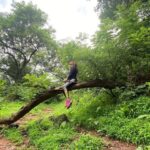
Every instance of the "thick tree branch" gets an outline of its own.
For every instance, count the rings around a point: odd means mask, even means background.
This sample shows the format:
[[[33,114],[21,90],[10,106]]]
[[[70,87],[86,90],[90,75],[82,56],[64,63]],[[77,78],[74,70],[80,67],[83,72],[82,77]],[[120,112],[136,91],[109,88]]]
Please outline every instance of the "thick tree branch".
[[[0,120],[0,124],[4,124],[8,125],[13,123],[20,119],[21,118],[31,110],[38,105],[44,101],[59,94],[63,93],[63,90],[61,89],[49,89],[51,90],[47,90],[43,92],[44,93],[38,95],[31,101],[26,105],[21,108],[20,109],[17,113],[13,114],[10,118],[2,119]],[[71,90],[86,88],[101,87],[102,87],[110,89],[115,88],[117,86],[123,86],[123,84],[117,83],[113,81],[105,80],[95,80],[91,81],[80,83],[74,85],[70,88],[68,89]]]
[[[7,44],[1,39],[0,40],[0,41],[3,47],[13,50],[19,52],[23,57],[25,61],[26,57],[24,53],[23,53],[21,49],[14,47],[10,46]]]
[[[29,63],[32,57],[38,50],[38,48],[34,49],[32,53],[30,55],[27,61],[27,63]]]
[[[17,60],[13,54],[5,50],[5,47],[4,49],[4,53],[10,56],[14,61],[16,65],[17,69],[18,71],[19,69],[19,65]]]

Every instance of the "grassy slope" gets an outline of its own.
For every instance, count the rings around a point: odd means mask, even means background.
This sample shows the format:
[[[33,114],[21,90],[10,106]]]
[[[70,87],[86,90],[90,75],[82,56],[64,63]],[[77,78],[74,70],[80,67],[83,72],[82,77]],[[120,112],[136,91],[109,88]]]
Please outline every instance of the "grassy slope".
[[[39,120],[32,120],[30,121],[26,124],[18,128],[8,128],[6,127],[2,129],[0,129],[0,133],[4,135],[5,137],[13,142],[18,145],[22,145],[24,141],[24,135],[23,137],[24,132],[27,134],[30,141],[30,144],[37,148],[41,150],[66,149],[64,150],[75,149],[84,149],[82,148],[91,149],[102,149],[103,146],[101,138],[97,138],[88,134],[83,134],[77,133],[72,125],[64,122],[59,126],[54,125],[48,118],[49,115],[58,115],[67,111],[64,107],[63,103],[61,101],[60,103],[56,102],[58,103],[53,103],[49,105],[45,104],[41,104],[41,105],[32,110],[30,114],[35,114],[37,118],[38,115]],[[13,102],[9,103],[10,102],[3,102],[5,103],[0,103],[1,108],[0,112],[2,115],[2,117],[6,117],[20,108],[20,106],[24,105],[24,103]],[[54,110],[52,114],[49,114],[44,110],[50,107],[51,107],[53,111]],[[11,110],[8,108],[12,108]]]
[[[26,104],[25,102],[21,102],[17,101],[18,102],[13,102],[3,101],[5,102],[0,102],[0,118],[3,118],[11,116],[11,114],[12,114],[18,111],[22,106],[26,105]],[[43,104],[41,104],[36,107],[29,113],[34,114],[42,115],[41,113],[43,109],[49,108],[49,106],[45,104],[41,103]]]
[[[145,145],[150,145],[150,97],[141,96],[141,97],[128,101],[124,101],[116,105],[112,104],[112,99],[107,95],[103,93],[104,94],[99,94],[95,97],[93,96],[95,95],[90,92],[88,93],[87,93],[83,99],[81,97],[80,103],[73,108],[68,114],[74,123],[87,128],[94,129],[98,131],[108,135],[114,138],[129,142],[134,143],[138,145],[142,144]]]
[[[72,92],[71,96],[74,101],[73,106],[67,111],[64,106],[64,102],[54,102],[48,105],[43,104],[38,107],[31,112],[42,116],[44,115],[44,120],[38,121],[32,121],[27,124],[24,128],[28,132],[28,136],[30,140],[31,144],[40,149],[44,149],[45,148],[50,149],[57,148],[66,149],[70,149],[76,147],[80,147],[82,150],[82,146],[89,141],[89,146],[94,146],[100,147],[102,146],[102,142],[89,135],[80,135],[74,130],[74,126],[81,126],[85,128],[98,130],[97,131],[108,135],[114,138],[122,140],[127,142],[131,142],[140,145],[150,145],[150,98],[143,96],[133,100],[120,102],[120,103],[114,106],[112,99],[108,94],[104,93],[97,93],[95,97],[95,92],[88,91],[77,94]],[[70,124],[63,123],[60,127],[57,127],[47,118],[48,114],[40,114],[44,108],[52,108],[52,115],[59,115],[63,113],[67,114],[71,121]],[[4,104],[0,104],[4,109],[1,109],[0,112],[3,116],[10,114],[10,111],[13,112],[17,110],[23,103],[9,103],[5,102]],[[19,133],[17,129],[7,129],[2,132],[8,137],[8,138],[16,142],[21,143],[22,136],[20,131]]]

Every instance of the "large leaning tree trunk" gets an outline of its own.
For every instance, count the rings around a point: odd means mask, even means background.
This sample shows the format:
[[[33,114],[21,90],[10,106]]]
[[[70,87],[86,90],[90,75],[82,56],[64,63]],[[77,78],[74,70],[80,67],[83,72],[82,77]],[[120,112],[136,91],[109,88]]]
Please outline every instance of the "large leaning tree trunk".
[[[20,108],[20,110],[14,114],[9,118],[2,119],[0,120],[0,124],[4,124],[8,125],[13,123],[20,119],[21,118],[31,110],[39,104],[46,100],[59,94],[63,93],[63,90],[61,89],[49,89],[51,90],[47,90],[42,93],[38,95],[26,105]],[[94,81],[90,81],[76,84],[69,88],[69,90],[81,89],[84,88],[101,87],[107,88],[108,89],[112,89],[118,86],[124,86],[120,83],[117,83],[113,81],[105,80],[92,80]]]

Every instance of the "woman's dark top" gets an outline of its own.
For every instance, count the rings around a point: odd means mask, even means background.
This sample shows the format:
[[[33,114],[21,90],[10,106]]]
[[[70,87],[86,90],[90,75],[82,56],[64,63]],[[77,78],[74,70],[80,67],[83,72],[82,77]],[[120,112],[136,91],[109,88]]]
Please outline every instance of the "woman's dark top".
[[[77,75],[78,71],[76,67],[74,65],[70,70],[69,74],[67,78],[67,80],[75,79],[77,82]]]

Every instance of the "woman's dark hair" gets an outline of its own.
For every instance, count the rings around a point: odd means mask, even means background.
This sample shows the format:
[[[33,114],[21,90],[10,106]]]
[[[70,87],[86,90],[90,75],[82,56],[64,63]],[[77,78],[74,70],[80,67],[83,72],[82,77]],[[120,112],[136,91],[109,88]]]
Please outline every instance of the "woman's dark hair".
[[[73,67],[77,68],[77,65],[75,61],[70,61],[69,64],[72,65],[73,65]]]

